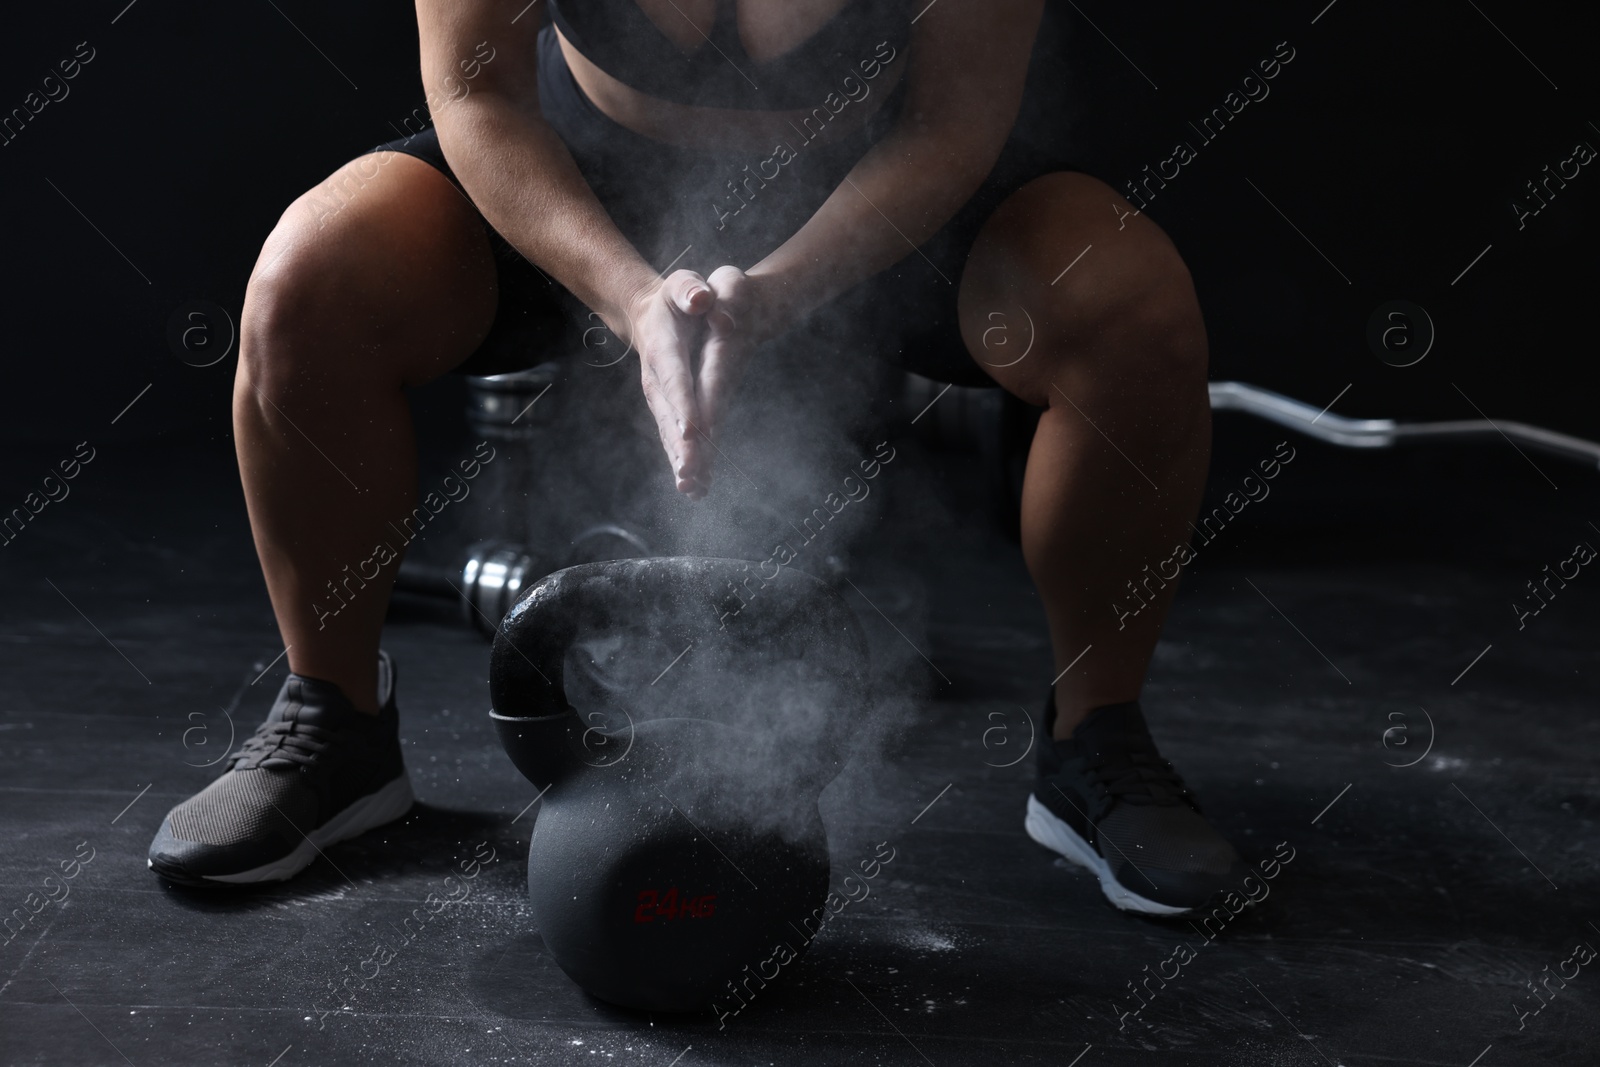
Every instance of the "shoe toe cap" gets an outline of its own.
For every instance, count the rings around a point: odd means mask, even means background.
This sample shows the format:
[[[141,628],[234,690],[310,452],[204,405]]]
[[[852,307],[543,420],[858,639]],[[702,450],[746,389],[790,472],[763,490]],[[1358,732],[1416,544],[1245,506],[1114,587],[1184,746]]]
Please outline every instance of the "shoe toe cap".
[[[170,814],[163,822],[147,852],[147,866],[157,875],[182,884],[203,885],[265,866],[288,855],[294,849],[291,844],[275,839],[259,839],[223,845],[185,840],[174,833]]]
[[[1191,808],[1123,809],[1102,825],[1105,841],[1103,852],[1117,881],[1131,892],[1165,906],[1187,909],[1201,908],[1231,889],[1242,894],[1242,881],[1251,872],[1234,847]]]
[[[1213,865],[1197,870],[1176,870],[1156,868],[1141,868],[1137,870],[1126,867],[1116,873],[1118,881],[1140,896],[1166,906],[1190,910],[1200,909],[1222,899],[1231,891],[1245,899],[1241,884],[1250,870],[1235,854],[1233,862],[1222,865]]]

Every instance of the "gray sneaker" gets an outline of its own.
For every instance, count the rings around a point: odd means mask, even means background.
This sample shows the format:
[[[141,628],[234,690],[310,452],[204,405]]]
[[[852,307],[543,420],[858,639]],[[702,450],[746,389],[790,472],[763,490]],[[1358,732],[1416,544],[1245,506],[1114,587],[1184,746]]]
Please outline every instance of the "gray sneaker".
[[[1119,909],[1157,916],[1179,916],[1204,906],[1216,895],[1238,885],[1250,871],[1231,844],[1202,816],[1198,802],[1173,766],[1157,750],[1137,701],[1098,708],[1078,725],[1069,739],[1051,740],[1055,710],[1053,690],[1049,696],[1038,751],[1038,778],[1028,802],[1025,829],[1032,839],[1095,873],[1106,898]]]
[[[394,666],[388,654],[379,652],[379,714],[373,717],[356,711],[335,683],[290,673],[265,721],[230,759],[225,774],[168,813],[150,847],[147,866],[160,877],[186,885],[249,884],[287,879],[314,862],[320,850],[402,817],[415,802],[399,746]]]

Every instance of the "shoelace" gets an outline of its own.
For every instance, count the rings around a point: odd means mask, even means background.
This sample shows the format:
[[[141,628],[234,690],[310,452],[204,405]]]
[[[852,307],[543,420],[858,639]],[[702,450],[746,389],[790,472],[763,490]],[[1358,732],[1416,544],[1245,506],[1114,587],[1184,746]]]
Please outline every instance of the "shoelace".
[[[230,766],[235,769],[256,768],[268,758],[280,758],[304,765],[310,765],[333,739],[333,730],[312,724],[289,721],[270,721],[262,724],[233,757]]]
[[[1179,773],[1140,735],[1119,739],[1123,742],[1112,747],[1116,754],[1115,763],[1103,759],[1091,760],[1081,756],[1068,761],[1081,768],[1095,784],[1099,810],[1094,814],[1098,820],[1119,800],[1134,805],[1170,806],[1184,803],[1198,810],[1198,806]]]
[[[1110,796],[1135,804],[1171,805],[1182,802],[1188,795],[1187,787],[1170,762],[1148,751],[1133,751],[1126,753],[1126,761],[1113,765],[1097,762],[1089,766],[1090,773],[1105,789]]]

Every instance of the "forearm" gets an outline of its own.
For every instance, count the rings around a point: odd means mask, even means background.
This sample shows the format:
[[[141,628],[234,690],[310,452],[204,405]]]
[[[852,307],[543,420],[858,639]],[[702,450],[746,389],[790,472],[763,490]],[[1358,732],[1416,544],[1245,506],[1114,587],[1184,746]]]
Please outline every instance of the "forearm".
[[[447,101],[432,110],[442,150],[461,184],[486,219],[514,248],[597,312],[614,331],[625,332],[628,300],[657,276],[617,228],[580,173],[567,148],[543,118],[539,108],[537,53],[539,18],[528,15],[526,0],[417,0],[423,81],[429,101]]]
[[[1003,133],[980,144],[961,144],[957,150],[941,132],[899,128],[873,146],[811,218],[788,240],[746,272],[764,287],[788,317],[796,319],[825,304],[854,285],[904,258],[940,229],[979,188],[1003,143]]]
[[[441,145],[460,182],[491,226],[523,255],[597,312],[620,334],[625,327],[625,309],[630,297],[654,279],[656,274],[616,226],[579,171],[565,145],[543,119],[493,93],[475,93],[439,116],[437,123]]]
[[[1033,43],[1043,9],[1043,0],[956,0],[926,7],[914,22],[906,93],[893,130],[867,152],[824,204],[789,240],[747,272],[789,322],[813,310],[859,282],[907,256],[941,228],[978,189],[999,155],[1018,114]]]

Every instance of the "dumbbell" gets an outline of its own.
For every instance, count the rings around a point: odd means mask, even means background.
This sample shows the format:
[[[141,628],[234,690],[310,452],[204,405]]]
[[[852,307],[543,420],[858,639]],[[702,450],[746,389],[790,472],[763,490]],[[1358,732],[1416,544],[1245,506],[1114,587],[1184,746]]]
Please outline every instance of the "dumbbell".
[[[408,557],[400,565],[396,579],[396,591],[459,604],[463,622],[486,637],[493,637],[497,624],[527,587],[559,566],[652,555],[650,546],[638,533],[618,523],[600,523],[586,529],[574,538],[568,552],[558,561],[521,543],[489,539],[471,544],[455,567],[442,566]]]

